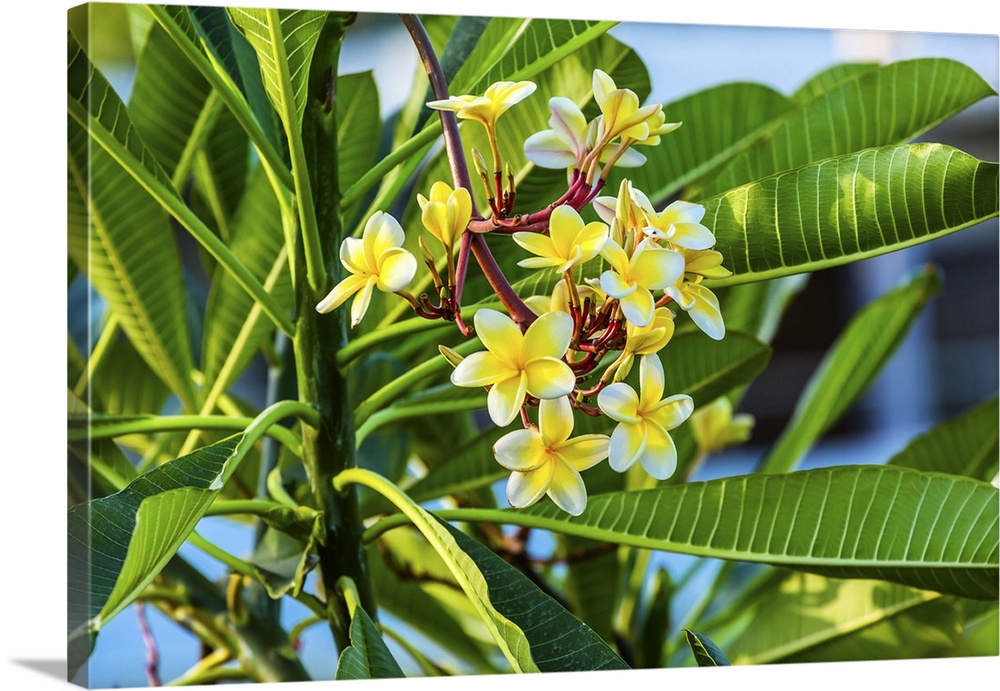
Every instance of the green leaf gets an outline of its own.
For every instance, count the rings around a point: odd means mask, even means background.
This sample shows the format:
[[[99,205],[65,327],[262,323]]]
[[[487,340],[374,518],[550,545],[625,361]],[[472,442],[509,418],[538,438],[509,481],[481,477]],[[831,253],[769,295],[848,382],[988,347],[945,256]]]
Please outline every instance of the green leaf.
[[[900,286],[892,290],[863,308],[851,321],[826,354],[799,400],[791,419],[773,448],[759,466],[763,472],[784,472],[794,468],[809,449],[868,388],[904,338],[930,298],[940,289],[941,278],[933,267],[925,269]]]
[[[636,188],[642,190],[658,208],[685,185],[726,163],[741,152],[761,130],[793,109],[793,105],[787,97],[764,85],[749,83],[728,83],[704,90],[664,105],[664,112],[668,121],[683,122],[682,127],[666,136],[658,146],[635,148],[647,157],[647,162],[639,168],[616,172],[609,178],[608,191],[616,193],[622,177],[628,177]]]
[[[313,523],[310,530],[305,535],[305,540],[269,526],[257,541],[249,561],[253,567],[254,571],[272,599],[279,599],[287,594],[298,595],[308,572],[319,562],[314,553],[318,533],[323,536],[323,524],[321,515],[314,512]]]
[[[205,325],[202,346],[202,368],[207,382],[224,391],[243,371],[274,327],[262,313],[261,309],[227,270],[217,267],[207,299]],[[243,266],[264,286],[271,285],[270,293],[284,311],[291,310],[293,299],[287,260],[281,250],[284,245],[280,207],[263,169],[257,167],[231,222],[232,234],[230,249]]]
[[[798,103],[805,104],[837,88],[841,83],[850,79],[855,79],[865,73],[881,69],[878,63],[841,63],[832,66],[814,75],[800,85],[792,95],[792,99]]]
[[[141,356],[130,341],[116,338],[98,364],[91,380],[91,393],[99,403],[94,407],[102,413],[130,415],[143,413],[150,414],[160,413],[170,393],[169,389],[160,381],[156,373]]]
[[[340,472],[334,479],[334,488],[341,492],[347,484],[353,483],[376,490],[392,502],[396,507],[421,533],[445,564],[452,577],[475,608],[477,613],[493,639],[513,669],[518,672],[539,671],[532,659],[531,649],[523,631],[495,607],[490,598],[488,584],[478,565],[459,544],[453,530],[436,519],[397,487],[381,476],[360,468],[349,468]]]
[[[145,361],[190,409],[194,407],[195,395],[190,376],[193,366],[185,319],[185,300],[180,261],[168,217],[121,166],[99,147],[93,147],[82,125],[72,118],[68,122],[70,199],[90,201],[90,218],[70,215],[68,248],[77,266],[87,269],[88,277],[120,321],[121,326]],[[69,39],[68,87],[70,100],[88,108],[89,117],[107,128],[159,181],[170,183],[132,125],[124,105],[70,34]]]
[[[706,667],[729,666],[729,663],[722,651],[709,639],[705,636],[689,629],[683,629],[687,641],[692,650],[699,667]]]
[[[717,241],[715,248],[723,254],[725,264],[735,275],[710,282],[713,286],[751,282],[836,266],[926,242],[970,226],[997,215],[997,164],[983,162],[955,149],[939,144],[914,144],[871,149],[809,164],[744,185],[705,200],[705,225],[714,231]]]
[[[290,415],[312,416],[315,412],[299,403],[284,401],[270,406],[249,425],[245,431],[166,463],[134,479],[120,492],[71,507],[68,514],[68,548],[71,571],[86,576],[70,586],[70,631],[93,636],[106,623],[135,599],[172,557],[259,439],[271,425]]]
[[[361,607],[356,606],[352,615],[350,630],[351,645],[344,649],[339,657],[335,680],[401,678],[405,676],[388,649],[379,632],[370,618]]]
[[[186,60],[173,41],[160,25],[155,24],[151,29],[144,49],[138,61],[133,89],[130,96],[128,109],[136,130],[168,174],[173,175],[184,153],[185,147],[195,131],[211,87],[192,65]]]
[[[454,591],[447,568],[437,555],[429,552],[426,543],[416,530],[400,529],[382,536],[377,550],[370,547],[368,553],[368,563],[379,608],[399,618],[470,667],[472,673],[500,673],[499,669],[486,653],[484,644],[476,637],[470,635],[462,626],[469,623],[480,624],[474,612],[465,612],[465,616],[452,611],[447,600],[438,597],[438,590]],[[459,597],[469,611],[472,607],[464,597]]]
[[[265,90],[272,105],[289,129],[296,129],[300,127],[305,106],[309,67],[319,35],[327,16],[326,12],[306,10],[272,10],[252,8],[227,8],[230,18],[257,53]]]
[[[539,590],[526,576],[479,543],[447,524],[442,524],[454,538],[457,544],[480,569],[488,590],[488,597],[493,606],[523,631],[531,647],[531,657],[540,672],[567,671],[594,671],[628,668],[619,656],[589,627],[578,620],[551,598]]]
[[[133,480],[126,488],[111,496],[93,500],[74,507],[69,511],[70,559],[87,564],[84,570],[91,575],[89,592],[77,593],[86,605],[86,620],[76,623],[96,631],[131,602],[180,546],[216,495],[228,462],[234,455],[243,435],[235,436],[175,460]]]
[[[998,398],[993,398],[957,417],[941,424],[912,440],[905,449],[890,459],[889,464],[921,470],[942,472],[970,477],[985,481],[992,481],[998,474],[998,415]]]
[[[369,72],[339,76],[337,80],[337,109],[338,177],[341,190],[346,190],[376,163],[381,132],[381,124],[378,92],[373,73]]]
[[[450,92],[455,95],[484,93],[489,84],[499,81],[516,81],[532,79],[543,70],[554,65],[608,31],[617,22],[609,22],[497,17],[490,20],[479,41],[449,85]]]
[[[522,510],[455,509],[436,512],[449,520],[477,520],[522,525],[643,548],[740,561],[763,563],[841,578],[874,578],[976,599],[997,598],[1000,555],[997,489],[990,484],[966,478],[887,466],[841,466],[777,475],[748,475],[635,492],[614,493],[590,497],[585,511],[578,517],[568,516],[552,503],[541,503]],[[398,521],[383,518],[386,528]]]
[[[223,68],[243,95],[252,112],[272,146],[279,148],[283,136],[280,132],[280,125],[275,112],[270,105],[265,91],[260,67],[254,50],[230,20],[224,7],[185,7],[190,13],[192,23],[204,42],[205,47]]]
[[[742,331],[753,335],[765,343],[770,343],[776,333],[782,317],[790,303],[807,284],[809,274],[797,274],[773,280],[743,284],[717,290],[716,294],[719,299],[727,330],[734,331]]]
[[[909,659],[929,656],[953,645],[960,632],[959,611],[954,600],[935,593],[881,581],[832,579],[812,574],[792,574],[757,596],[751,624],[729,649],[736,664],[764,664],[778,662],[826,662],[883,659]]]
[[[707,185],[694,194],[698,197],[708,197],[745,183],[761,179],[779,171],[795,169],[812,162],[866,149],[901,143],[911,139],[994,92],[986,82],[967,66],[948,59],[929,58],[894,63],[873,71],[863,70],[789,115],[775,126],[762,133],[757,142],[729,164]]]

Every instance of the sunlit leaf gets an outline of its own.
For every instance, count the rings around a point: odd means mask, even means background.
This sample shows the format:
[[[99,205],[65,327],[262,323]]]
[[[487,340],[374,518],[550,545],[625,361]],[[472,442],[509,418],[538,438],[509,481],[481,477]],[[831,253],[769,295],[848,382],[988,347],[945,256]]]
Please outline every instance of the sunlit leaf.
[[[997,489],[990,484],[966,478],[887,466],[840,466],[778,475],[748,475],[633,492],[623,492],[589,497],[586,511],[574,518],[546,500],[522,510],[473,510],[477,520],[508,522],[632,546],[739,561],[763,563],[841,578],[874,578],[976,599],[997,598],[1000,555]],[[472,513],[455,510],[444,515],[455,517]]]
[[[72,223],[69,228],[69,251],[78,267],[85,267],[89,278],[121,322],[121,326],[150,367],[191,408],[195,397],[190,375],[193,366],[185,319],[185,300],[179,256],[167,215],[116,161],[90,142],[87,132],[71,117],[69,121],[69,181],[77,198],[90,200],[90,214],[87,225]],[[69,43],[68,87],[70,100],[88,109],[89,117],[107,127],[161,182],[170,183],[131,123],[124,105],[70,34]]]
[[[972,104],[994,93],[990,86],[969,67],[949,59],[927,58],[894,63],[872,71],[862,70],[787,116],[776,126],[759,135],[757,142],[729,164],[707,185],[695,192],[697,197],[704,198],[784,170],[792,170],[812,162],[866,149],[902,143],[911,139]]]
[[[539,671],[592,671],[628,668],[623,661],[598,635],[537,588],[526,576],[489,550],[451,526],[444,524],[459,546],[478,566],[488,588],[489,599],[493,606],[522,630],[531,646],[531,658]]]
[[[761,664],[774,662],[847,661],[861,659],[903,659],[924,657],[954,644],[959,632],[959,611],[954,600],[932,592],[880,581],[832,579],[812,574],[793,574],[758,596],[754,618],[744,633],[731,647],[732,660],[738,664]]]
[[[812,163],[750,183],[702,201],[707,210],[703,223],[714,231],[717,241],[715,248],[725,256],[724,265],[735,273],[730,278],[713,280],[712,285],[744,283],[832,267],[916,245],[971,226],[997,215],[997,164],[983,162],[951,147],[937,144],[913,144],[872,149]]]

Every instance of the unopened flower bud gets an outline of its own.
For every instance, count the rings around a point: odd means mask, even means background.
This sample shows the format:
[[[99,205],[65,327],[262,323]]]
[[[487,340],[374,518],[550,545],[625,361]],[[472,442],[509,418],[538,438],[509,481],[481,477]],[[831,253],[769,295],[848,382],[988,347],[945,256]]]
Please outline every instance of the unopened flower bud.
[[[464,359],[464,357],[451,348],[444,345],[439,345],[438,348],[441,354],[453,367],[457,367]]]

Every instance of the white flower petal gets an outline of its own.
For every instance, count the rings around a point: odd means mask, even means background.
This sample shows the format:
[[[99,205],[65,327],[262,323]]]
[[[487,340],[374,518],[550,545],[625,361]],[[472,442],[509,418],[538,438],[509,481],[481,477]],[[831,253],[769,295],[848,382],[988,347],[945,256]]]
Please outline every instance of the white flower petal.
[[[508,426],[518,415],[525,400],[527,376],[522,372],[519,376],[511,377],[492,385],[487,397],[487,408],[491,418],[498,427]]]
[[[635,291],[623,297],[618,298],[623,314],[627,320],[636,326],[645,327],[652,321],[655,313],[655,302],[650,291],[642,287],[638,287]]]
[[[558,446],[555,450],[563,461],[570,464],[579,471],[583,471],[592,467],[608,457],[610,440],[607,435],[599,434],[586,434],[566,441]]]
[[[639,369],[640,391],[640,399],[639,406],[641,410],[648,410],[660,402],[664,389],[664,373],[661,360],[658,355],[647,355],[642,357]]]
[[[619,422],[629,424],[637,424],[641,419],[638,415],[639,398],[633,388],[627,384],[619,382],[609,385],[598,393],[598,406],[607,416]]]
[[[677,454],[675,445],[669,434],[663,429],[654,423],[647,423],[646,445],[640,459],[643,469],[650,475],[659,480],[665,480],[675,473],[677,462]]]
[[[553,471],[553,463],[546,463],[536,469],[526,472],[513,472],[507,481],[506,494],[509,504],[516,508],[524,508],[533,504],[545,494],[551,482]]]
[[[541,400],[539,406],[539,430],[544,444],[549,447],[566,441],[569,437],[573,430],[574,422],[572,407],[568,398],[564,395],[557,398]]]
[[[520,330],[509,316],[500,312],[488,308],[477,311],[474,317],[474,322],[476,334],[487,349],[494,354],[502,361],[513,367],[520,361],[520,356],[523,340]]]
[[[535,164],[541,167],[551,169],[564,169],[575,165],[578,155],[552,130],[545,130],[529,136],[524,142],[524,155]]]
[[[625,472],[641,457],[645,450],[646,444],[645,424],[640,422],[637,426],[623,423],[618,425],[612,433],[609,444],[609,465],[617,472]]]
[[[378,288],[383,291],[391,293],[404,289],[414,278],[417,268],[417,262],[414,256],[407,250],[400,248],[394,248],[387,251],[382,255],[379,269],[378,282]]]
[[[490,385],[511,377],[515,372],[495,355],[488,351],[481,351],[472,354],[462,359],[453,371],[450,378],[454,385],[464,387],[477,387]]]
[[[352,295],[363,287],[367,283],[369,276],[351,274],[338,283],[324,299],[317,304],[316,310],[321,313],[327,313],[340,306]]]
[[[505,468],[512,471],[526,472],[537,468],[549,461],[545,446],[538,431],[531,429],[519,429],[504,435],[493,445],[493,453],[498,463]]]
[[[553,311],[543,315],[533,322],[525,332],[521,352],[524,362],[529,362],[537,358],[546,357],[560,358],[564,356],[572,339],[574,326],[573,318],[565,312]]]
[[[576,378],[568,364],[559,359],[552,357],[544,357],[531,360],[525,365],[526,384],[528,393],[543,400],[561,398],[571,393],[576,383]]]
[[[548,495],[556,505],[571,515],[578,516],[584,511],[587,503],[587,494],[584,482],[578,471],[568,464],[561,462],[554,462],[552,477],[547,490]]]
[[[368,309],[373,292],[378,279],[374,275],[369,277],[353,300],[351,308],[352,322],[351,326],[353,327],[358,325]]]

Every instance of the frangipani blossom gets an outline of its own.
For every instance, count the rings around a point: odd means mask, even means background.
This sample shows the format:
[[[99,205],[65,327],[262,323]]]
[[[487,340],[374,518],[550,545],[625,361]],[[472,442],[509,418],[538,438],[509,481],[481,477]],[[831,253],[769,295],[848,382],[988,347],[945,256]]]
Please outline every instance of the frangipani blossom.
[[[585,224],[578,212],[572,206],[562,205],[554,209],[551,214],[549,235],[530,232],[513,233],[513,240],[523,248],[537,256],[518,261],[518,265],[527,268],[541,268],[554,267],[557,273],[562,273],[577,265],[593,259],[601,250],[608,237],[608,227],[602,223],[596,222]]]
[[[548,102],[552,115],[548,121],[552,129],[539,132],[530,136],[525,140],[524,149],[526,157],[535,164],[549,169],[580,168],[587,155],[596,143],[596,135],[600,124],[597,119],[588,124],[582,112],[575,102],[565,97],[554,97]],[[615,161],[615,166],[624,167],[636,167],[642,165],[646,160],[645,156],[630,149],[626,151]],[[608,150],[602,153],[601,160],[608,160],[616,150]]]
[[[609,75],[598,69],[593,73],[593,88],[594,98],[601,110],[603,119],[599,140],[609,141],[617,136],[642,141],[651,136],[649,121],[662,111],[662,104],[653,104],[640,107],[637,95],[630,89],[619,89]],[[661,125],[661,121],[656,123],[657,127]]]
[[[613,269],[604,272],[600,278],[600,286],[608,296],[618,299],[625,318],[635,326],[646,326],[652,321],[655,309],[655,302],[651,291],[664,289],[674,285],[682,278],[684,269],[684,258],[675,250],[660,247],[647,238],[639,243],[630,258],[614,240],[607,241],[601,253]]]
[[[677,457],[676,446],[668,433],[690,417],[694,407],[690,396],[679,394],[661,400],[664,388],[664,376],[661,362],[657,354],[642,357],[639,368],[640,394],[626,383],[613,383],[598,394],[598,405],[605,414],[619,422],[611,435],[609,451],[609,463],[616,472],[624,472],[637,462],[654,478],[662,480],[671,476],[676,468]]]
[[[490,85],[483,96],[464,95],[428,102],[427,106],[433,109],[455,111],[459,119],[471,119],[480,122],[488,131],[493,132],[498,118],[511,107],[531,95],[536,90],[536,85],[529,81],[512,82],[502,81]]]
[[[587,434],[570,439],[574,424],[572,408],[568,398],[564,396],[556,399],[542,400],[539,405],[538,428],[519,429],[503,436],[494,444],[493,453],[499,464],[512,472],[506,487],[507,499],[512,506],[519,508],[530,506],[547,494],[558,507],[573,515],[580,515],[586,507],[587,499],[586,487],[579,472],[594,466],[608,456],[609,438],[601,434]]]
[[[678,283],[665,289],[665,293],[675,300],[678,306],[689,314],[691,318],[700,329],[714,340],[722,340],[725,335],[725,327],[720,308],[718,298],[706,287],[699,282],[678,281]]]
[[[636,326],[626,321],[626,330],[627,338],[620,364],[615,374],[615,381],[620,381],[629,375],[635,356],[654,355],[667,345],[675,332],[674,313],[666,307],[660,307],[655,310],[654,318],[647,326],[641,327]]]
[[[446,182],[438,181],[431,187],[430,200],[418,194],[417,200],[422,212],[421,220],[425,228],[440,241],[449,252],[455,242],[465,230],[471,220],[472,210],[472,201],[469,192],[464,188],[452,189]]]
[[[401,247],[406,236],[396,219],[378,210],[367,222],[361,238],[346,238],[340,247],[340,258],[343,265],[350,273],[315,307],[319,313],[328,313],[342,304],[352,295],[356,295],[351,307],[352,327],[360,322],[368,308],[374,288],[388,293],[399,291],[406,287],[414,277],[417,266],[416,258],[407,250]]]
[[[488,350],[471,354],[461,361],[451,375],[452,384],[467,387],[491,386],[487,399],[489,415],[497,426],[506,426],[516,418],[528,394],[543,400],[567,396],[575,386],[576,378],[568,364],[561,359],[568,349],[574,330],[573,318],[562,312],[550,312],[538,318],[523,334],[510,317],[505,314],[489,309],[481,309],[474,316],[475,331]]]
[[[721,396],[705,406],[700,407],[691,415],[689,424],[693,435],[698,444],[700,453],[704,455],[744,442],[749,438],[755,422],[754,416],[746,413],[733,414],[732,402],[725,396]]]
[[[661,212],[656,212],[646,196],[640,190],[635,190],[636,201],[644,210],[646,217],[646,225],[644,233],[661,241],[666,241],[678,247],[694,250],[705,250],[713,247],[716,241],[712,231],[700,223],[705,213],[704,207],[698,204],[679,200],[672,202]]]

